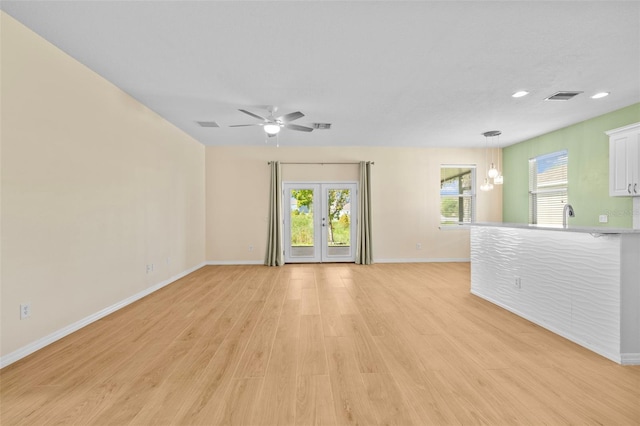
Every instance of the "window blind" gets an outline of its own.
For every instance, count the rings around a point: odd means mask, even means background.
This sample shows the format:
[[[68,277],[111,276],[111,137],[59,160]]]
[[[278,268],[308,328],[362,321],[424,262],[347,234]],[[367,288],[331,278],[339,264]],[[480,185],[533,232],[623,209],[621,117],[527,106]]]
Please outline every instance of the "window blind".
[[[558,152],[542,155],[529,160],[529,223],[533,224],[554,225],[561,225],[563,221],[562,215],[564,206],[567,202],[568,172],[568,151],[564,150]]]

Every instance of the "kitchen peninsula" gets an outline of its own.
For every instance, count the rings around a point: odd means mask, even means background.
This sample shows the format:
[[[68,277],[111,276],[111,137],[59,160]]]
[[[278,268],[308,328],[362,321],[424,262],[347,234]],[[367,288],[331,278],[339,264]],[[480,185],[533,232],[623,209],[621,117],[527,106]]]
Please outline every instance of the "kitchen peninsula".
[[[471,227],[471,293],[493,303],[620,364],[640,364],[640,230],[587,227],[548,227],[524,224],[480,223]]]

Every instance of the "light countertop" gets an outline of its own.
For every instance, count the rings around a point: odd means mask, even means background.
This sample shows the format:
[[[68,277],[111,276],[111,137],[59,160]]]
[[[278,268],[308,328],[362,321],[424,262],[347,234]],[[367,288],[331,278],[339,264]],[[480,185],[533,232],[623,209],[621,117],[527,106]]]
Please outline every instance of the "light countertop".
[[[596,234],[640,234],[640,229],[624,228],[598,227],[588,227],[574,226],[570,225],[566,227],[562,227],[561,225],[534,225],[522,223],[483,222],[472,223],[471,226],[481,226],[494,227],[511,228],[537,230],[572,232]]]

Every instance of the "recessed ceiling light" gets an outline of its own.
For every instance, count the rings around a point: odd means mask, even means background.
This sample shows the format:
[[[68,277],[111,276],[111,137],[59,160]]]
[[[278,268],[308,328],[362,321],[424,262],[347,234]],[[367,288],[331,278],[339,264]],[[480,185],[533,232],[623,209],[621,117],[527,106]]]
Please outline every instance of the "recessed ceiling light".
[[[518,91],[514,93],[513,92],[512,97],[517,98],[525,96],[529,94],[529,92],[527,91]]]
[[[605,97],[609,95],[609,92],[601,92],[596,94],[591,97],[593,99],[599,99]]]

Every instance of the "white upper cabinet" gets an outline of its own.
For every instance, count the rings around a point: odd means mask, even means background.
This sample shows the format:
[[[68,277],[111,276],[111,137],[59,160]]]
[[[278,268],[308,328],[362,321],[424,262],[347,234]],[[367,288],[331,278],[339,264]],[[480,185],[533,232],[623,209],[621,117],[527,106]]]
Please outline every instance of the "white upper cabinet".
[[[609,171],[609,191],[611,196],[640,196],[640,122],[630,125],[608,131],[606,133],[609,137],[610,164]]]

